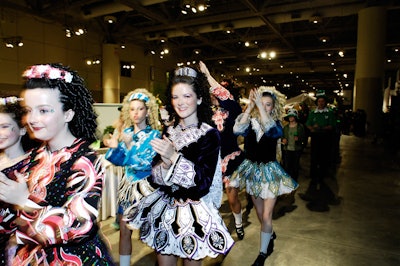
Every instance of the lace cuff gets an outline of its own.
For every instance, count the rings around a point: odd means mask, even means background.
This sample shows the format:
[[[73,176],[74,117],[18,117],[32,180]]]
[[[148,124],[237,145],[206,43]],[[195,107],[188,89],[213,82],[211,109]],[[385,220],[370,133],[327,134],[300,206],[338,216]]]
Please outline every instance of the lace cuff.
[[[244,113],[242,113],[238,115],[238,116],[235,120],[235,124],[233,128],[233,132],[236,134],[241,134],[245,132],[249,125],[250,121],[249,115]],[[241,118],[245,115],[248,116],[247,120],[243,123],[239,122],[243,119]]]

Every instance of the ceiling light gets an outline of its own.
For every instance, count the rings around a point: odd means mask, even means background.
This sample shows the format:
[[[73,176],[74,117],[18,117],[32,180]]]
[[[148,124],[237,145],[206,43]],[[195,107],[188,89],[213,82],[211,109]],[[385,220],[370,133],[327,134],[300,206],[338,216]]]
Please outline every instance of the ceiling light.
[[[181,13],[185,15],[186,15],[190,12],[189,11],[195,14],[198,12],[204,12],[209,6],[208,4],[209,0],[182,0],[181,3]]]
[[[115,16],[109,16],[111,15],[107,16],[104,17],[104,21],[110,24],[116,23],[117,19]]]
[[[314,24],[317,24],[322,22],[322,19],[320,15],[316,13],[314,14],[313,14],[309,21]]]
[[[233,33],[234,29],[234,27],[232,23],[228,23],[226,24],[224,29],[227,34],[229,34]]]
[[[319,38],[321,42],[325,43],[329,41],[329,37],[325,36],[322,36]]]
[[[264,59],[267,58],[268,53],[264,51],[260,53],[260,57]]]
[[[92,59],[88,58],[90,59],[86,59],[86,64],[90,66],[91,65],[99,65],[101,63],[100,59]]]
[[[68,27],[66,27],[65,30],[65,36],[69,38],[74,36],[78,36],[82,35],[86,33],[86,29],[85,28],[81,28],[81,27],[75,29]]]
[[[12,36],[14,37],[9,37],[3,38],[3,41],[5,45],[7,48],[22,47],[24,44],[22,40],[22,37],[18,36]]]

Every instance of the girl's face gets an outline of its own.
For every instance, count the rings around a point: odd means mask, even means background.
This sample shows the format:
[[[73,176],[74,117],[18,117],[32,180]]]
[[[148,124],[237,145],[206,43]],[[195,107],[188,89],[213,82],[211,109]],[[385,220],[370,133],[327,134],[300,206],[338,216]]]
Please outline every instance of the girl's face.
[[[27,131],[23,128],[20,129],[16,121],[12,118],[11,114],[5,113],[0,113],[0,150],[5,150],[15,145],[19,145],[20,137],[24,135]]]
[[[274,102],[271,96],[267,95],[269,96],[265,96],[261,97],[262,104],[266,112],[269,114],[271,113],[274,107]]]
[[[129,116],[132,121],[134,125],[142,125],[142,124],[146,125],[146,118],[148,111],[146,106],[144,102],[140,100],[132,100],[129,105]]]
[[[192,86],[184,83],[178,83],[172,87],[171,96],[172,97],[171,102],[174,109],[177,114],[183,121],[185,125],[189,125],[194,124],[198,122],[197,113],[197,105],[201,103],[201,99],[198,99],[196,94],[193,89]]]
[[[60,91],[53,89],[46,89],[38,88],[36,89],[29,89],[24,91],[24,107],[26,108],[27,112],[26,120],[32,132],[36,138],[43,141],[59,143],[63,143],[67,136],[71,134],[68,128],[68,123],[72,120],[74,113],[71,109],[65,112],[62,109],[62,104],[60,101]]]

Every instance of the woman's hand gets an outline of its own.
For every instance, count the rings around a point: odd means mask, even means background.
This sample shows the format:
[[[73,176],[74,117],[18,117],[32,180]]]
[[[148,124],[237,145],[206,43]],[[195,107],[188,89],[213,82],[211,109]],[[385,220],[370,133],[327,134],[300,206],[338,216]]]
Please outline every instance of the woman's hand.
[[[25,178],[23,174],[18,173],[18,171],[14,171],[15,176],[18,177],[16,181],[10,179],[3,173],[0,172],[0,200],[7,203],[20,206],[22,207],[25,206],[27,200],[30,194],[28,188]]]
[[[249,94],[249,102],[245,111],[245,113],[249,114],[250,116],[250,114],[253,109],[255,105],[254,99],[255,95],[254,97],[254,92],[252,89]]]
[[[210,76],[209,70],[208,69],[204,62],[200,61],[199,63],[199,67],[200,71],[206,75],[206,76]]]
[[[103,142],[106,147],[112,148],[116,148],[118,145],[118,139],[116,138],[111,134],[110,133],[108,138],[103,138]]]
[[[262,94],[256,89],[251,90],[253,91],[253,99],[254,103],[257,107],[260,110],[264,108],[262,102]]]
[[[163,139],[154,138],[156,139],[151,140],[150,144],[157,153],[160,154],[161,158],[165,164],[166,166],[170,167],[175,160],[177,159],[178,155],[178,154],[175,149],[174,145],[164,134]]]

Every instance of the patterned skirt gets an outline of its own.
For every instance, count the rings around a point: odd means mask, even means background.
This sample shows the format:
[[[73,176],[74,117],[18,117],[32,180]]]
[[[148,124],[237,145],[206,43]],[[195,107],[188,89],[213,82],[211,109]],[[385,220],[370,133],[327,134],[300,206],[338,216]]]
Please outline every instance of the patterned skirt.
[[[262,199],[271,198],[275,198],[280,195],[290,193],[298,188],[298,183],[293,179],[290,176],[281,166],[277,161],[273,161],[266,163],[257,163],[246,159],[242,163],[230,177],[230,186],[239,188],[241,189],[245,187],[247,192],[255,197],[261,197]]]
[[[198,260],[202,259],[208,256],[214,258],[220,254],[224,254],[228,253],[234,242],[228,231],[218,210],[212,202],[203,198],[198,201],[187,200],[183,202],[175,200],[160,190],[157,190],[152,193],[141,200],[137,206],[133,206],[126,211],[124,217],[130,229],[140,229],[140,239],[158,253],[169,255],[174,255],[183,258]]]
[[[140,200],[144,197],[152,193],[154,189],[147,180],[147,177],[137,181],[130,181],[124,176],[120,181],[118,188],[118,196],[117,201],[119,208],[118,213],[122,215],[125,210],[133,205],[137,205]]]

